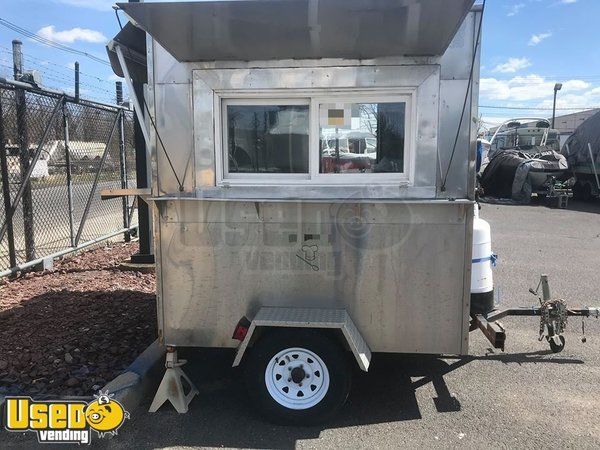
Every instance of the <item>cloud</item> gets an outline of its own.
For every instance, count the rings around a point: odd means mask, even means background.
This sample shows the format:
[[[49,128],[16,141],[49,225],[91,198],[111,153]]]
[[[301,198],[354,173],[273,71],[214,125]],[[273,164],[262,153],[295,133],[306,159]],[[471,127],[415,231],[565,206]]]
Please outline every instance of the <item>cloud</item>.
[[[480,97],[490,100],[500,100],[518,102],[552,99],[555,80],[549,80],[539,75],[531,74],[524,76],[516,76],[510,79],[505,80],[493,78],[482,78],[480,88]],[[586,92],[592,85],[582,80],[573,79],[564,81],[560,97],[563,99],[569,99],[573,100],[573,96],[584,97],[582,96],[596,97],[600,96],[600,88],[594,88]],[[570,106],[582,106],[579,104],[574,104]],[[598,102],[598,97],[594,100]]]
[[[596,108],[600,103],[600,89],[594,89],[587,92],[576,94],[558,94],[556,106],[558,109],[565,108]],[[553,98],[548,98],[536,104],[537,108],[551,109],[553,105]],[[570,113],[567,110],[566,113]],[[576,111],[570,111],[571,113]]]
[[[508,73],[514,73],[518,71],[528,67],[532,65],[530,61],[526,58],[509,58],[505,63],[499,64],[492,70],[493,72]]]
[[[92,9],[98,11],[111,11],[112,7],[115,2],[111,0],[55,0],[56,2],[70,6]]]
[[[493,78],[481,78],[480,93],[480,105],[495,105],[516,108],[532,108],[523,111],[506,109],[506,117],[522,114],[536,116],[547,117],[553,105],[553,99],[555,80],[550,80],[535,74],[524,76],[518,76],[505,80]],[[600,106],[600,86],[594,86],[583,80],[571,79],[562,82],[563,86],[557,97],[556,108],[575,108],[590,109]],[[492,114],[492,110],[482,108],[483,115]],[[499,116],[503,114],[499,110],[494,112]],[[564,110],[565,114],[574,111]]]
[[[101,32],[89,29],[76,27],[69,30],[57,31],[53,25],[49,25],[40,29],[37,33],[37,35],[55,42],[64,43],[72,43],[79,41],[94,43],[103,43],[108,40]]]
[[[580,91],[586,89],[590,87],[589,83],[582,80],[569,80],[567,81],[562,83],[562,90],[563,92],[572,91]]]
[[[507,15],[508,16],[514,16],[518,14],[520,10],[524,8],[526,6],[524,3],[521,3],[513,5]]]
[[[577,2],[577,0],[560,0],[560,3],[563,4],[572,4]]]
[[[533,46],[537,45],[543,41],[544,40],[552,36],[552,32],[547,32],[545,33],[535,34],[531,36],[531,37],[528,43],[529,46]]]

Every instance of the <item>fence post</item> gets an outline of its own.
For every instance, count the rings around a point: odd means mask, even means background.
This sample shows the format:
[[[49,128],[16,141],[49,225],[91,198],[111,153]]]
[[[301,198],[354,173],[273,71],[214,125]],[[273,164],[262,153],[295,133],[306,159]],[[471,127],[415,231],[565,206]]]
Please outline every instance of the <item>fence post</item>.
[[[28,171],[30,165],[29,140],[27,122],[27,114],[26,93],[24,89],[16,89],[16,101],[17,123],[19,146],[20,149],[19,154],[21,182],[26,184],[22,199],[24,230],[25,252],[27,262],[28,261],[35,259],[34,218],[33,211],[33,205],[30,179],[25,179],[25,175]],[[12,40],[13,54],[13,59],[14,79],[20,81],[23,74],[22,42],[18,40]]]
[[[80,78],[79,63],[77,60],[74,64],[75,72],[75,101],[79,103],[80,87]]]
[[[14,243],[14,233],[12,216],[8,217],[11,210],[10,185],[7,157],[5,142],[4,130],[3,111],[1,97],[2,90],[0,88],[0,168],[2,179],[2,188],[4,204],[5,218],[7,222],[7,235],[9,255],[9,259],[10,269],[17,265],[15,248]]]
[[[119,134],[119,150],[120,168],[121,188],[125,190],[128,186],[127,171],[125,148],[125,135],[124,124],[125,118],[124,114],[121,114],[119,120],[118,128]],[[129,199],[126,195],[122,197],[123,221],[123,227],[129,229],[130,225],[129,214]],[[123,99],[123,91],[122,82],[116,80],[116,101],[117,105],[122,105]],[[124,232],[124,238],[125,242],[131,242],[131,235],[129,231]]]
[[[73,206],[72,174],[70,151],[69,124],[66,104],[66,99],[63,99],[62,105],[63,125],[64,140],[65,162],[65,167],[67,183],[67,190],[69,217],[70,243],[71,247],[75,247],[74,217],[73,216],[74,211]]]

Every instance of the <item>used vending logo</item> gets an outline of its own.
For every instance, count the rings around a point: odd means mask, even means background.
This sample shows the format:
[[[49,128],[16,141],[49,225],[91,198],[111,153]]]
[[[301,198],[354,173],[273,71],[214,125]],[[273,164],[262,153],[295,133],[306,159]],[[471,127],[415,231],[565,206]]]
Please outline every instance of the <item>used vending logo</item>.
[[[118,401],[112,398],[114,394],[99,392],[94,401],[88,403],[81,401],[35,401],[29,397],[7,397],[5,404],[5,428],[9,431],[29,431],[36,432],[40,443],[67,443],[90,444],[92,430],[96,431],[99,437],[109,434],[115,435],[126,419],[130,418],[129,414]]]

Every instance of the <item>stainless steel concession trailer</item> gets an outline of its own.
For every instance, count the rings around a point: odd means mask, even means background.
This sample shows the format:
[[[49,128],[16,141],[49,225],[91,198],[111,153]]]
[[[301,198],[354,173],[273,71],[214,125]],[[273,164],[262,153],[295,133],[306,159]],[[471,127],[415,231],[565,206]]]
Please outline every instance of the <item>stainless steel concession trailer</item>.
[[[133,98],[137,114],[144,113],[143,129],[152,158],[152,189],[143,194],[154,210],[159,338],[167,347],[167,372],[150,410],[156,410],[167,398],[182,413],[196,391],[177,361],[177,347],[238,347],[233,366],[243,365],[255,404],[274,419],[306,423],[324,419],[340,408],[348,394],[352,361],[367,372],[373,352],[466,354],[471,324],[502,334],[497,325],[471,319],[471,260],[474,205],[476,126],[482,8],[467,0],[234,0],[187,3],[140,3],[118,4],[131,20],[108,46],[115,70],[127,80],[148,77],[144,98]],[[192,389],[184,392],[182,378]]]

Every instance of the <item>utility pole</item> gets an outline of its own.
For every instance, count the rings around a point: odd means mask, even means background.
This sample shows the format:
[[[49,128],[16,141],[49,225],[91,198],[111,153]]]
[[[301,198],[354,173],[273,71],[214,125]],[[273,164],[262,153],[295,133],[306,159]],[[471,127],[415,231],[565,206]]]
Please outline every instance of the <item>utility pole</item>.
[[[26,184],[22,199],[23,216],[24,226],[24,236],[26,260],[30,261],[35,259],[34,218],[31,185],[30,181],[23,178],[28,171],[30,164],[29,141],[27,121],[27,115],[26,92],[24,89],[16,89],[16,96],[17,129],[18,133],[21,182]],[[20,40],[12,40],[14,80],[21,81],[24,71],[23,66],[22,43]]]
[[[148,204],[143,201],[138,201],[138,217],[139,253],[131,256],[131,262],[138,264],[153,264],[155,260],[152,247],[152,241],[150,215]],[[137,188],[146,188],[150,187],[148,166],[149,162],[146,157],[146,146],[144,138],[137,116],[134,115],[134,135],[136,162],[136,174]],[[143,116],[145,117],[145,104],[143,83],[132,80],[135,94],[140,101]],[[129,0],[130,3],[139,3],[141,0]]]

